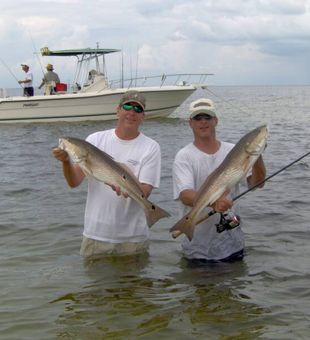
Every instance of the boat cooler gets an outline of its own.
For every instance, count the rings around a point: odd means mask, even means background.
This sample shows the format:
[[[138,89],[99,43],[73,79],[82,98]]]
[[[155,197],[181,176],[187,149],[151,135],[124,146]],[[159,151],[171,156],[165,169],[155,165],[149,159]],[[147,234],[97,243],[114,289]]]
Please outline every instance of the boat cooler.
[[[67,90],[67,84],[63,83],[56,83],[56,92],[66,92]]]

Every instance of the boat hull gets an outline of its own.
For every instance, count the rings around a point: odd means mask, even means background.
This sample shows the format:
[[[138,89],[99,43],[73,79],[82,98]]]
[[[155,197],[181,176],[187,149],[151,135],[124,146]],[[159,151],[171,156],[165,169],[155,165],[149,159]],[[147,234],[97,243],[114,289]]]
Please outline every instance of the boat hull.
[[[116,109],[122,95],[127,89],[108,89],[95,93],[83,93],[59,94],[48,96],[18,97],[9,97],[0,100],[0,123],[20,123],[74,121],[101,120],[111,120],[116,119]],[[172,86],[140,88],[134,88],[146,96],[146,107],[145,116],[147,119],[151,118],[168,116],[188,98],[197,88],[189,84],[189,86]]]

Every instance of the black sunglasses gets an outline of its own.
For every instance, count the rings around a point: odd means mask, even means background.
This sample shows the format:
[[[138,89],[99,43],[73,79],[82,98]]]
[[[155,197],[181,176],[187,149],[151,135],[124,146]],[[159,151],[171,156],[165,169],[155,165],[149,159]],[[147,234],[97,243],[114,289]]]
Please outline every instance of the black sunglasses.
[[[122,109],[124,109],[126,111],[134,110],[137,113],[142,113],[144,111],[142,107],[140,105],[124,104],[122,105]]]
[[[199,121],[203,119],[210,120],[214,118],[214,117],[211,116],[206,114],[199,114],[195,116],[192,118],[192,119],[196,121]]]

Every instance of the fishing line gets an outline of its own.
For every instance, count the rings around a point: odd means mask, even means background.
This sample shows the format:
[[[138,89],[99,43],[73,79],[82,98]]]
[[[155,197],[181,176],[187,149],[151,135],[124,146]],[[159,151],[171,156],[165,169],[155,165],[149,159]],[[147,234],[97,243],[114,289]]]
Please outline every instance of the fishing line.
[[[225,102],[226,103],[231,107],[234,109],[237,108],[239,111],[244,112],[242,113],[248,114],[248,112],[244,110],[239,107],[238,108],[237,107],[237,106],[232,105],[229,101],[218,95],[215,92],[211,91],[207,86],[205,89],[206,91],[211,93],[214,97],[218,98],[221,102]],[[252,108],[249,107],[245,107],[249,110]],[[246,106],[245,104],[244,106]]]
[[[40,66],[43,76],[44,76],[44,72],[43,67],[41,61],[41,59],[39,57],[40,53],[38,53],[36,47],[32,36],[30,32],[28,30],[28,33],[30,37],[34,50],[34,54],[35,54]]]
[[[236,196],[231,200],[234,201],[235,201],[243,196],[249,192],[254,190],[261,185],[266,182],[273,177],[277,175],[288,168],[301,160],[310,154],[310,152],[307,152],[307,153],[303,155],[297,159],[288,164],[279,170],[267,177],[263,180],[247,190]]]
[[[5,67],[13,77],[22,89],[23,89],[23,87],[19,82],[19,81],[12,71],[11,70],[0,56],[0,60]]]

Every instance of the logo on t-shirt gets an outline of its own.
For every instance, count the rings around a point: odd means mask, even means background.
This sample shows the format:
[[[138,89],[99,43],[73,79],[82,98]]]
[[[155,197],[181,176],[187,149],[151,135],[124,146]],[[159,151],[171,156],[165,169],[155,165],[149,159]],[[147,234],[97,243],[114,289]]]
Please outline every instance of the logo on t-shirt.
[[[131,159],[129,159],[126,161],[134,166],[138,165],[139,163],[139,161]]]

